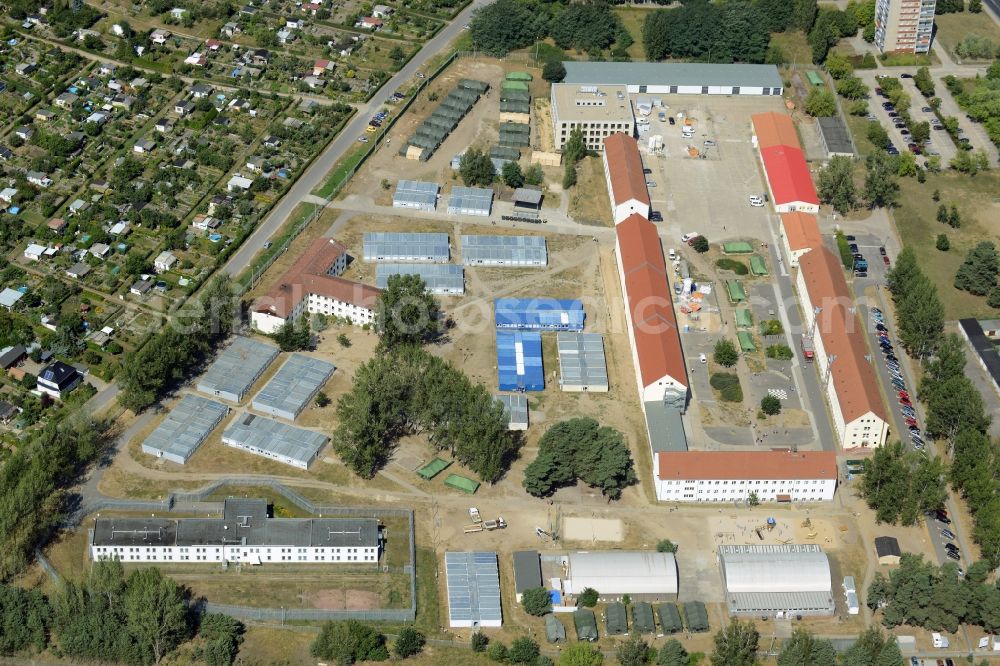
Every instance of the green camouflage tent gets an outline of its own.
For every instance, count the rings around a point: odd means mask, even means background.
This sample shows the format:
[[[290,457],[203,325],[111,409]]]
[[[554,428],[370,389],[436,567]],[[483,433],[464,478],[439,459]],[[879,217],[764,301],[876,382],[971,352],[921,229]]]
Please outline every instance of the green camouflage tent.
[[[659,618],[660,627],[663,634],[672,634],[680,631],[684,628],[679,611],[676,605],[672,603],[664,603],[657,606],[657,614]]]
[[[532,74],[525,72],[509,72],[505,77],[506,80],[515,81],[532,81],[533,79]]]
[[[544,616],[546,634],[548,642],[553,643],[566,640],[566,630],[564,625],[560,619],[551,613]]]
[[[458,84],[458,87],[462,89],[472,90],[480,94],[489,89],[489,84],[481,81],[468,79],[461,79]]]
[[[598,640],[597,621],[594,612],[588,608],[581,608],[573,613],[574,624],[578,639],[584,641],[594,641]]]
[[[648,602],[636,602],[632,608],[632,621],[633,629],[639,634],[652,633],[655,631],[655,625],[652,607]]]
[[[627,611],[625,605],[619,602],[608,605],[605,611],[605,616],[606,630],[608,635],[622,635],[628,632],[627,615]]]
[[[684,617],[687,630],[691,632],[705,632],[709,630],[708,614],[704,603],[697,601],[684,603]]]

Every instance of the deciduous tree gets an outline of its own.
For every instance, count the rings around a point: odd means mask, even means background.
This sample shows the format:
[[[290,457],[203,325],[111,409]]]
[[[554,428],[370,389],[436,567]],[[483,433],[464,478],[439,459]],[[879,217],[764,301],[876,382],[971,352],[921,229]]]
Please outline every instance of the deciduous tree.
[[[711,663],[715,666],[751,666],[755,664],[759,638],[759,634],[752,622],[744,622],[733,620],[730,624],[715,634],[714,641],[714,651],[711,657]]]
[[[825,203],[831,204],[839,213],[845,214],[855,207],[856,199],[856,190],[853,178],[853,172],[854,164],[851,158],[844,156],[833,156],[825,167],[821,168],[818,179],[820,199]]]

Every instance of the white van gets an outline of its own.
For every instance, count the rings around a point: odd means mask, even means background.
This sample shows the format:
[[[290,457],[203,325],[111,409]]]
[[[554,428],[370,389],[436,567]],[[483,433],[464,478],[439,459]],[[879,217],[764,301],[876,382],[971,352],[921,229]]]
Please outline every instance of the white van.
[[[675,249],[671,248],[668,252],[669,259],[672,261],[676,260],[677,257]]]
[[[934,632],[932,635],[932,644],[934,648],[949,648],[949,641],[947,637],[941,635],[940,633]]]

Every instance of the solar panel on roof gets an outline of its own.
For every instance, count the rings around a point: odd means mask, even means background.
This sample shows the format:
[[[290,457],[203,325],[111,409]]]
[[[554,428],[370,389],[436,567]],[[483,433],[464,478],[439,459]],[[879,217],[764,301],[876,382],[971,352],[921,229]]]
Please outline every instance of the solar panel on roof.
[[[452,190],[448,205],[448,213],[453,214],[459,214],[483,216],[489,216],[492,207],[493,193],[492,189],[486,188],[475,188],[455,186]]]
[[[583,329],[585,315],[582,302],[578,300],[558,299],[541,297],[537,298],[503,298],[494,300],[496,328],[506,328],[526,330],[568,330],[577,331]]]

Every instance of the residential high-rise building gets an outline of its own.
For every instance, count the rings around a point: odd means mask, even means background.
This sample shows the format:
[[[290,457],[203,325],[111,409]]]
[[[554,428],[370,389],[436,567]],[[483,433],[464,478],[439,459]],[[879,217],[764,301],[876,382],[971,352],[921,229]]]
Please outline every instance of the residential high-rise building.
[[[875,20],[876,28],[875,43],[882,52],[928,53],[930,49],[933,31],[936,0],[877,0]]]

